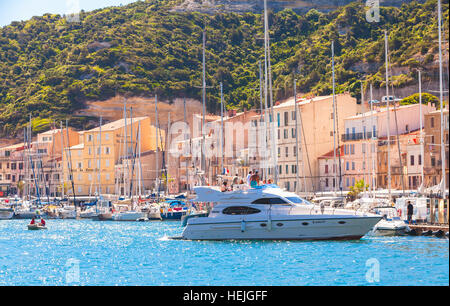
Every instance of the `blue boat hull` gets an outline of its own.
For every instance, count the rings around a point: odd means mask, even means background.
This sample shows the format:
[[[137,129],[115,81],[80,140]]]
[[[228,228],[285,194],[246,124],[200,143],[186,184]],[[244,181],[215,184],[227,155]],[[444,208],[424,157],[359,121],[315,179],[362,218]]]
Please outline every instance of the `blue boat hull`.
[[[176,211],[178,212],[173,212],[161,213],[161,218],[164,220],[181,220],[182,217],[187,214],[187,211]]]

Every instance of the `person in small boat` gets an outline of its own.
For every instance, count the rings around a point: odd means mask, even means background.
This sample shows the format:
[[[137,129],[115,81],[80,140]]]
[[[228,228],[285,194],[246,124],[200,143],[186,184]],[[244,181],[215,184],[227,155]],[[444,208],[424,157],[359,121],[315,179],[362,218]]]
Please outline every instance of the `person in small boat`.
[[[31,220],[30,225],[35,224],[35,219],[34,216]]]
[[[46,224],[45,220],[42,218],[41,217],[40,224],[41,226],[45,226]]]
[[[254,171],[254,173],[250,178],[250,186],[253,188],[259,185],[260,179],[259,174],[258,176],[258,171],[256,171],[258,170]]]

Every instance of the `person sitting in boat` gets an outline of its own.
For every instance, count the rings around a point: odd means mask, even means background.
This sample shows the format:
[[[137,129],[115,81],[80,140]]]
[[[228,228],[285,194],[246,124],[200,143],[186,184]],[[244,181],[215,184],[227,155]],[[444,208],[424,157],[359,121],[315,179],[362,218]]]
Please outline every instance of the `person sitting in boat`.
[[[41,217],[40,224],[43,226],[47,225],[46,224],[45,220],[42,218]]]
[[[228,188],[227,185],[227,181],[224,181],[222,187],[221,188],[221,192],[225,192],[230,190]]]
[[[34,216],[31,220],[30,225],[35,224],[35,219]]]

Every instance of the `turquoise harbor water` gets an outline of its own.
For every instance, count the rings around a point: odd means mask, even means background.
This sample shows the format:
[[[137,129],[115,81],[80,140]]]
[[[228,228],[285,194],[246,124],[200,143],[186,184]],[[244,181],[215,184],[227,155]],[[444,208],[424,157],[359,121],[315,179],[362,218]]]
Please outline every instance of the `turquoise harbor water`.
[[[48,231],[27,231],[27,220],[0,220],[0,285],[449,285],[449,240],[445,238],[417,237],[380,237],[366,236],[361,241],[259,242],[208,242],[169,240],[169,236],[179,235],[182,230],[179,222],[104,222],[68,220],[48,220]],[[379,263],[379,276],[374,270]]]

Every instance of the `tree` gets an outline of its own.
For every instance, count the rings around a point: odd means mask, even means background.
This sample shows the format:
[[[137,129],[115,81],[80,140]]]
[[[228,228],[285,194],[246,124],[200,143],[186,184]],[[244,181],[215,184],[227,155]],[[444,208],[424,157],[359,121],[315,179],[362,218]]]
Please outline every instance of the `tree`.
[[[360,193],[368,190],[369,186],[368,184],[365,184],[364,179],[363,179],[356,181],[356,182],[354,186],[350,186],[350,190],[347,196],[349,201],[354,201]]]

